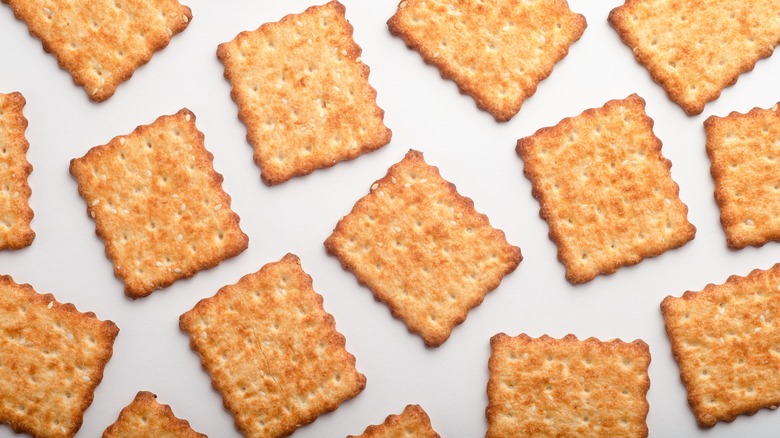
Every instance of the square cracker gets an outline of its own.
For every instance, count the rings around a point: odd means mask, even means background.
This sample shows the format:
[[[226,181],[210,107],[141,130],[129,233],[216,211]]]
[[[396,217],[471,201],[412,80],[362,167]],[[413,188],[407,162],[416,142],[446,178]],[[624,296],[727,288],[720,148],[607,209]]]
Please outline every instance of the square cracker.
[[[780,240],[780,196],[780,158],[777,154],[777,148],[780,143],[780,110],[777,105],[769,110],[755,108],[746,114],[732,113],[725,117],[710,116],[704,123],[707,139],[707,152],[711,161],[711,171],[715,184],[715,198],[720,209],[722,226],[726,234],[728,246],[737,249],[750,245],[760,246],[771,240]]]
[[[646,419],[649,409],[646,395],[650,385],[648,374],[650,355],[648,346],[641,339],[626,343],[619,340],[604,342],[591,338],[581,341],[571,334],[559,340],[545,335],[540,338],[532,338],[524,334],[514,337],[499,333],[491,338],[491,355],[489,360],[488,403],[486,414],[488,422],[487,438],[518,436],[567,436],[646,437],[648,433]]]
[[[19,92],[8,94],[0,94],[0,250],[7,249],[18,249],[29,246],[33,241],[35,234],[30,226],[33,216],[33,212],[29,205],[31,190],[28,184],[28,177],[32,171],[32,167],[25,157],[29,146],[24,134],[27,125],[27,121],[22,111],[26,101]]]
[[[766,271],[754,270],[747,277],[732,276],[722,285],[709,284],[700,292],[686,292],[679,298],[668,296],[661,304],[667,334],[670,340],[674,357],[679,366],[681,379],[688,392],[688,400],[700,427],[713,427],[717,421],[733,421],[737,415],[746,414],[751,415],[762,408],[776,409],[780,404],[780,378],[777,371],[780,367],[780,326],[777,321],[780,316],[780,264]]]
[[[106,256],[114,263],[114,274],[124,282],[126,295],[132,298],[147,296],[156,289],[167,287],[178,279],[190,277],[200,270],[213,267],[247,248],[248,239],[239,226],[239,218],[230,208],[230,198],[221,187],[223,177],[212,168],[213,155],[204,148],[204,134],[196,128],[194,115],[186,108],[173,115],[161,117],[151,124],[137,127],[131,134],[114,138],[106,145],[94,147],[84,157],[71,160],[70,171],[78,182],[79,192],[86,200],[89,214],[96,221],[96,233],[105,243]]]
[[[155,394],[145,391],[139,391],[132,402],[121,411],[117,420],[104,431],[102,438],[131,438],[135,437],[140,438],[152,437],[205,438],[208,436],[197,432],[190,427],[189,421],[178,418],[174,415],[170,406],[158,403]]]
[[[311,277],[303,271],[297,256],[288,253],[281,261],[265,265],[258,272],[244,276],[235,284],[224,287],[213,297],[202,300],[191,310],[180,316],[180,328],[189,335],[192,349],[199,354],[204,368],[210,374],[213,386],[222,394],[224,405],[233,416],[238,430],[248,437],[276,437],[290,435],[300,426],[313,422],[318,416],[334,410],[342,403],[357,396],[365,387],[365,377],[355,369],[355,357],[345,349],[345,338],[336,330],[334,318],[324,310],[322,297],[313,290]]]
[[[627,0],[624,5],[613,9],[609,15],[609,21],[625,44],[629,46],[638,62],[646,67],[653,80],[663,87],[670,99],[680,105],[688,115],[696,115],[702,112],[706,103],[719,97],[723,89],[734,84],[740,74],[752,70],[758,60],[770,56],[780,40],[780,6],[775,0],[764,0],[753,2],[743,2],[731,0]]]
[[[45,51],[53,54],[61,67],[69,72],[76,84],[84,87],[90,99],[97,102],[104,101],[113,95],[118,85],[131,77],[136,69],[149,61],[155,52],[167,46],[172,36],[184,30],[192,17],[190,9],[174,0],[70,0],[66,2],[43,0],[1,0],[11,7],[16,17],[26,23],[31,34],[41,40]]]
[[[369,67],[360,60],[361,48],[352,40],[353,28],[345,17],[345,7],[335,0],[324,5],[311,7],[301,14],[286,15],[280,22],[268,23],[253,31],[240,33],[235,39],[218,47],[217,56],[225,67],[224,75],[232,86],[231,96],[238,106],[238,116],[247,128],[247,139],[254,149],[254,159],[261,168],[263,180],[270,185],[282,183],[293,177],[309,174],[318,169],[332,166],[340,161],[353,159],[364,153],[373,151],[390,142],[392,132],[383,125],[384,111],[376,105],[376,92],[368,83]]]
[[[532,194],[540,203],[540,216],[548,222],[550,238],[558,245],[558,258],[566,266],[566,279],[575,284],[590,281],[598,275],[614,273],[619,267],[636,264],[647,257],[657,256],[667,250],[682,246],[694,237],[696,228],[687,221],[687,206],[678,198],[679,186],[671,179],[671,162],[661,155],[661,142],[652,132],[653,121],[645,114],[645,101],[635,94],[623,100],[608,101],[602,108],[590,109],[575,117],[564,119],[554,127],[541,129],[531,136],[518,140],[516,149],[524,164],[524,172],[532,184]]]
[[[580,38],[586,27],[586,20],[582,15],[573,13],[565,0],[534,0],[521,2],[506,0],[467,0],[455,2],[440,0],[402,0],[394,16],[387,22],[390,32],[402,38],[408,46],[421,54],[425,62],[437,66],[443,78],[454,80],[461,92],[474,98],[478,107],[490,113],[497,121],[508,121],[519,111],[524,100],[533,95],[539,83],[551,74],[554,65],[568,54],[569,46]]]
[[[369,287],[377,300],[386,303],[394,316],[401,319],[410,331],[421,335],[427,347],[437,347],[447,340],[455,326],[463,322],[471,309],[481,304],[486,294],[497,287],[504,276],[513,271],[522,259],[520,249],[507,243],[503,232],[492,227],[487,217],[477,212],[471,199],[461,196],[453,185],[442,178],[437,168],[426,163],[421,152],[410,150],[402,161],[390,167],[386,176],[373,184],[369,193],[357,202],[350,213],[341,219],[325,243],[327,251],[338,258],[344,268],[353,272],[360,283]]]
[[[395,437],[400,438],[404,437],[427,438],[439,438],[439,434],[433,430],[427,413],[418,405],[408,405],[401,414],[388,416],[382,424],[368,426],[364,432],[358,436],[349,435],[347,438],[391,438]]]
[[[10,276],[0,276],[0,423],[8,424],[14,431],[40,437],[73,437],[80,428],[84,413],[92,402],[95,389],[102,379],[105,366],[113,352],[113,343],[119,330],[112,321],[99,321],[92,312],[81,313],[71,304],[60,304],[50,294],[40,295],[28,284],[16,284]]]

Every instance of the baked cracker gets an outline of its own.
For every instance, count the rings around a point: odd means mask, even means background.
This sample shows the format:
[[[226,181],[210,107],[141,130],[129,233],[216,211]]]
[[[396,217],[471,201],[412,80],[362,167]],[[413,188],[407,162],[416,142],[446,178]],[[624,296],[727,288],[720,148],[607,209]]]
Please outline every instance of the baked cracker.
[[[566,279],[575,284],[590,281],[598,275],[614,273],[619,267],[636,264],[647,257],[657,256],[667,250],[680,247],[695,237],[695,227],[687,221],[687,206],[678,198],[679,188],[670,176],[671,162],[661,155],[661,142],[652,132],[653,121],[645,114],[645,100],[634,94],[625,99],[608,101],[602,108],[590,109],[575,117],[564,119],[555,126],[541,129],[531,136],[518,140],[516,149],[524,164],[524,172],[532,184],[532,194],[540,203],[540,216],[548,222],[550,238],[558,245],[558,258],[566,266]]]
[[[85,88],[90,99],[97,102],[104,101],[113,95],[118,85],[131,77],[136,69],[150,60],[153,53],[167,46],[172,36],[184,30],[192,17],[191,10],[174,0],[70,0],[66,2],[42,0],[1,0],[11,7],[16,17],[27,24],[30,34],[41,40],[45,51],[53,54],[62,68],[70,73],[75,83]]]
[[[613,9],[609,15],[609,21],[626,45],[631,48],[637,61],[647,68],[653,80],[662,86],[671,100],[680,105],[688,115],[701,114],[706,103],[718,98],[723,89],[734,84],[741,73],[752,70],[758,60],[770,56],[780,41],[780,5],[775,1],[742,2],[730,0],[627,0],[624,5]]]
[[[402,0],[395,15],[388,22],[389,32],[402,38],[408,47],[419,52],[426,63],[436,66],[443,78],[453,80],[461,92],[474,98],[478,107],[490,113],[497,121],[508,121],[518,112],[524,100],[533,95],[539,83],[550,75],[555,64],[566,56],[570,45],[580,38],[587,25],[584,17],[571,11],[566,0],[538,0],[521,2],[505,0],[467,0],[456,2],[440,0]]]
[[[178,279],[190,277],[200,270],[214,267],[222,261],[235,256],[247,248],[248,239],[239,226],[239,218],[230,208],[230,198],[221,187],[223,177],[212,168],[213,155],[204,148],[204,135],[196,128],[194,115],[186,108],[173,115],[160,117],[152,124],[137,127],[131,134],[114,138],[106,145],[94,147],[84,157],[71,160],[70,171],[78,182],[79,192],[86,200],[90,216],[95,219],[97,235],[105,242],[106,254],[113,263],[115,275],[124,282],[126,295],[132,298],[145,297],[156,289],[167,287]]]
[[[0,94],[0,250],[9,249],[19,249],[31,245],[35,235],[30,225],[33,217],[33,212],[29,205],[31,190],[28,184],[28,177],[32,171],[32,167],[25,157],[29,144],[24,135],[28,123],[23,114],[23,108],[26,102],[22,94],[15,92],[8,94]]]
[[[189,335],[191,348],[200,356],[204,368],[210,374],[213,386],[222,394],[225,407],[233,415],[237,429],[248,437],[276,437],[290,435],[300,426],[313,422],[318,416],[336,409],[341,403],[357,396],[365,387],[365,377],[355,369],[355,357],[345,349],[345,338],[336,330],[334,318],[324,310],[322,297],[313,290],[311,277],[303,271],[297,256],[288,253],[281,261],[267,264],[255,273],[244,276],[237,283],[220,289],[214,297],[202,300],[191,310],[180,316],[180,328]]]
[[[419,334],[427,347],[437,347],[448,339],[454,327],[464,321],[469,310],[481,304],[486,294],[497,287],[504,276],[513,271],[522,259],[520,249],[507,243],[503,232],[492,227],[486,216],[477,212],[471,199],[461,196],[453,185],[442,178],[437,168],[426,163],[421,152],[410,150],[402,161],[390,167],[386,176],[373,184],[369,194],[360,199],[349,214],[341,219],[325,243],[327,251],[338,258],[344,268],[354,273],[360,283],[369,287],[377,300],[386,303],[394,316],[401,319],[411,332]]]
[[[617,340],[605,342],[592,338],[581,341],[571,334],[557,340],[546,335],[539,338],[532,338],[524,334],[513,337],[500,333],[491,338],[491,355],[489,360],[488,403],[486,414],[488,422],[487,438],[518,436],[569,436],[644,437],[648,435],[646,420],[649,408],[646,396],[650,385],[648,369],[651,358],[647,344],[640,340],[628,343]]]
[[[679,298],[668,296],[661,304],[667,334],[670,340],[674,357],[679,366],[681,379],[688,392],[688,400],[700,427],[712,427],[719,421],[731,422],[740,414],[752,415],[762,408],[776,409],[780,404],[780,382],[777,371],[780,367],[780,330],[777,321],[780,316],[780,263],[765,271],[755,270],[745,277],[732,276],[722,285],[709,284],[700,292],[687,291]]]
[[[73,437],[80,428],[84,413],[93,401],[94,390],[101,381],[104,369],[113,352],[113,343],[119,330],[112,321],[99,321],[92,312],[81,313],[71,304],[61,304],[50,294],[37,294],[29,284],[16,284],[10,276],[0,276],[0,423],[8,424],[14,431],[38,437]]]
[[[336,0],[324,5],[311,7],[301,14],[288,15],[278,22],[263,24],[258,30],[241,32],[234,40],[220,45],[216,54],[225,67],[224,75],[232,86],[231,96],[238,106],[238,116],[247,128],[247,139],[254,149],[254,160],[261,167],[262,179],[269,185],[279,184],[293,177],[309,174],[318,169],[332,166],[341,161],[353,159],[364,153],[373,151],[390,142],[391,132],[383,123],[384,111],[376,105],[376,92],[368,83],[369,67],[360,60],[361,48],[352,40],[353,28],[345,17],[345,7]]]
[[[151,437],[206,438],[207,435],[193,431],[188,421],[175,417],[170,406],[158,403],[155,394],[145,391],[139,391],[132,402],[121,411],[117,420],[104,431],[102,438],[144,438]]]
[[[433,430],[427,413],[418,405],[408,405],[401,414],[395,415],[389,415],[382,424],[368,426],[364,432],[358,436],[349,435],[348,438],[405,438],[409,437],[422,438],[439,438],[439,434]]]

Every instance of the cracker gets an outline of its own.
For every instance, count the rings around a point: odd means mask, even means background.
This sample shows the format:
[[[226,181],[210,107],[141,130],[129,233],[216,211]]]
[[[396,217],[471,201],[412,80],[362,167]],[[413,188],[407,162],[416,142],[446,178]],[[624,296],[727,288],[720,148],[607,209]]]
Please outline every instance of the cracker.
[[[255,273],[244,276],[238,283],[221,288],[214,297],[202,300],[191,310],[180,316],[180,328],[189,335],[192,349],[199,354],[204,368],[210,374],[213,386],[222,394],[224,405],[234,418],[237,429],[247,437],[274,437],[291,435],[298,427],[312,422],[320,415],[334,410],[342,403],[357,396],[365,387],[365,377],[355,369],[355,357],[345,349],[345,338],[336,330],[334,318],[324,310],[322,297],[313,290],[311,277],[303,271],[297,256],[288,253],[281,261],[267,264]]]
[[[503,232],[492,227],[486,216],[477,212],[471,199],[461,196],[453,185],[442,178],[437,168],[426,163],[421,152],[410,150],[402,161],[390,167],[386,176],[373,184],[369,194],[360,199],[349,214],[341,219],[325,243],[327,251],[338,258],[344,268],[354,273],[360,283],[369,287],[377,300],[386,303],[394,316],[401,319],[411,332],[419,334],[428,347],[437,347],[448,339],[454,327],[464,321],[469,310],[481,304],[486,294],[497,287],[504,276],[513,271],[522,259],[520,249],[507,243]]]
[[[497,121],[508,121],[518,112],[524,100],[533,95],[539,83],[551,74],[554,65],[568,54],[569,46],[580,38],[587,25],[584,17],[571,11],[566,0],[539,0],[522,2],[502,0],[493,0],[486,3],[481,0],[467,0],[454,3],[442,0],[402,0],[395,15],[388,22],[389,32],[402,38],[408,47],[419,52],[426,63],[436,66],[443,78],[453,80],[461,92],[474,98],[478,107],[490,113]]]
[[[748,5],[730,0],[627,0],[624,5],[613,9],[609,15],[609,21],[626,45],[631,48],[637,61],[648,70],[653,80],[662,86],[671,100],[680,105],[688,115],[701,114],[706,103],[718,98],[723,89],[734,84],[741,73],[752,70],[758,60],[770,56],[780,40],[780,6],[775,2],[755,2]]]
[[[768,270],[754,270],[747,277],[732,276],[722,285],[709,284],[700,292],[685,292],[681,298],[667,297],[661,304],[667,334],[670,340],[674,357],[679,366],[681,379],[688,392],[688,400],[700,427],[712,427],[719,421],[731,422],[741,414],[751,415],[763,408],[776,409],[780,404],[780,383],[776,374],[780,366],[780,325],[778,321],[780,314],[780,264]]]
[[[22,112],[26,102],[21,93],[15,92],[10,94],[0,94],[0,250],[7,249],[19,249],[31,245],[35,235],[30,225],[33,217],[33,212],[29,205],[31,190],[28,184],[28,177],[32,171],[32,167],[25,157],[29,146],[24,134],[28,123]]]
[[[221,187],[223,177],[212,168],[213,156],[204,148],[204,135],[196,128],[194,115],[186,108],[173,115],[160,117],[154,123],[136,128],[131,134],[114,138],[106,145],[94,147],[83,157],[71,161],[70,172],[78,180],[79,192],[86,200],[90,216],[95,219],[97,235],[105,242],[106,255],[114,263],[114,274],[124,282],[126,295],[132,298],[147,296],[156,289],[168,286],[179,279],[193,276],[198,271],[216,266],[222,261],[235,256],[247,248],[248,239],[239,226],[239,218],[230,208],[230,198]]]
[[[206,438],[207,435],[196,432],[190,426],[189,422],[176,417],[169,406],[157,402],[155,394],[145,391],[139,391],[132,402],[121,411],[117,420],[104,431],[103,438],[129,438],[136,437],[140,438],[153,437]]]
[[[0,276],[0,423],[8,424],[14,431],[40,437],[73,437],[80,428],[84,413],[92,402],[95,389],[102,379],[104,367],[113,354],[113,343],[119,330],[112,321],[99,321],[92,312],[81,313],[71,304],[60,304],[51,294],[40,295],[28,284],[16,284],[10,276]]]
[[[184,30],[192,17],[190,9],[174,0],[151,0],[143,1],[121,0],[71,0],[66,2],[39,0],[1,0],[11,7],[16,17],[27,24],[30,34],[40,39],[45,51],[53,54],[62,68],[70,73],[75,83],[85,88],[90,99],[97,102],[104,101],[113,95],[118,85],[131,77],[136,69],[150,60],[153,53],[167,46],[172,36]]]
[[[541,129],[531,136],[518,140],[516,149],[524,164],[524,172],[532,184],[532,194],[540,203],[540,216],[548,222],[550,238],[558,245],[558,258],[566,266],[566,279],[575,284],[590,281],[598,275],[614,273],[619,267],[636,264],[645,258],[659,255],[667,250],[680,247],[695,237],[695,227],[687,221],[687,206],[678,198],[679,188],[670,176],[671,162],[661,155],[661,142],[652,132],[653,121],[645,114],[645,101],[635,94],[623,100],[608,101],[602,108],[590,109],[575,117],[564,119],[554,127]]]
[[[418,405],[408,405],[401,414],[388,416],[382,424],[368,426],[362,435],[357,436],[349,435],[348,438],[404,438],[408,437],[423,438],[439,438],[439,434],[434,431],[431,425],[430,420],[426,412]]]
[[[581,341],[571,334],[559,340],[545,335],[540,338],[532,338],[524,334],[513,337],[500,333],[491,338],[491,355],[489,360],[488,403],[486,414],[488,422],[487,438],[518,436],[569,436],[644,437],[648,435],[646,420],[649,408],[646,396],[650,385],[648,374],[650,355],[648,346],[641,339],[628,343],[617,340],[603,342],[593,338]]]
[[[345,7],[335,0],[324,5],[311,7],[301,14],[288,15],[278,22],[264,24],[256,30],[239,33],[234,40],[220,45],[216,54],[225,67],[224,75],[232,86],[231,96],[238,106],[238,116],[247,128],[247,139],[254,149],[254,159],[261,169],[263,180],[270,185],[282,183],[293,177],[309,174],[318,169],[332,166],[341,161],[353,159],[364,153],[373,151],[390,142],[391,132],[383,123],[384,111],[376,105],[376,92],[368,83],[369,67],[360,60],[361,48],[352,40],[353,29],[345,17]]]

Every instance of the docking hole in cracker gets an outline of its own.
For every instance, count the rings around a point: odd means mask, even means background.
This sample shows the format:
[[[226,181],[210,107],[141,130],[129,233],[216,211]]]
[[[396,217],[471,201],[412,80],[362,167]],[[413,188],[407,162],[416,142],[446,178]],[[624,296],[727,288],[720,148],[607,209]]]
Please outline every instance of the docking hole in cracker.
[[[23,108],[27,102],[19,92],[7,94],[0,94],[0,250],[9,249],[20,249],[31,245],[35,235],[31,227],[31,222],[34,214],[29,205],[31,190],[27,180],[33,168],[25,156],[30,145],[24,136],[28,123],[23,114]]]

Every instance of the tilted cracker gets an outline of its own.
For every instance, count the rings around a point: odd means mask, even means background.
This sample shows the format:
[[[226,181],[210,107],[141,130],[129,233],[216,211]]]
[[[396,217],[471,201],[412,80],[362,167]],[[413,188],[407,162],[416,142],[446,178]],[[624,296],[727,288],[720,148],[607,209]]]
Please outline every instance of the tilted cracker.
[[[524,161],[524,172],[532,184],[532,194],[540,203],[540,216],[548,222],[550,238],[558,245],[558,258],[565,266],[567,279],[574,284],[590,281],[598,275],[614,273],[619,267],[636,264],[647,257],[657,256],[667,250],[680,247],[695,237],[695,227],[687,221],[687,206],[678,198],[679,188],[670,176],[671,162],[661,155],[661,142],[652,132],[653,121],[645,113],[645,102],[636,94],[625,99],[609,101],[601,108],[587,110],[578,116],[564,119],[555,126],[541,129],[531,136],[517,141],[517,153]]]
[[[621,38],[632,50],[637,61],[647,68],[653,80],[662,86],[671,100],[680,105],[688,115],[696,115],[702,112],[706,103],[718,98],[723,89],[734,84],[741,73],[752,70],[758,60],[770,56],[780,40],[780,4],[774,0],[763,0],[747,3],[729,0],[627,0],[623,6],[613,9],[609,15],[609,21]]]
[[[364,153],[378,149],[390,141],[391,132],[383,123],[384,111],[376,105],[376,92],[368,83],[369,68],[360,60],[361,48],[352,40],[353,29],[345,17],[345,7],[335,0],[324,5],[311,7],[301,14],[288,15],[278,22],[264,24],[255,31],[240,33],[233,41],[219,45],[217,56],[226,68],[224,74],[232,87],[231,96],[238,106],[238,116],[247,128],[247,139],[254,149],[254,159],[261,168],[263,180],[268,184],[279,184],[293,177],[309,174],[318,169],[332,166],[340,161],[353,159]]]
[[[525,99],[533,95],[539,83],[551,74],[554,65],[566,56],[570,45],[580,38],[587,26],[583,15],[573,13],[565,0],[537,0],[520,2],[504,0],[468,0],[456,2],[437,0],[402,0],[395,15],[387,22],[390,32],[402,38],[408,46],[421,54],[425,62],[437,66],[443,78],[454,80],[461,92],[474,98],[478,107],[488,112],[499,121],[507,121],[517,113]]]
[[[207,435],[196,432],[190,426],[188,421],[178,418],[174,415],[170,406],[158,403],[155,394],[145,391],[139,391],[132,402],[121,411],[117,420],[104,431],[102,438],[145,438],[149,437],[166,438],[206,438]]]
[[[477,212],[471,199],[461,196],[453,185],[441,177],[437,168],[426,163],[421,152],[410,150],[402,161],[390,167],[386,176],[373,184],[369,193],[357,202],[350,213],[341,219],[325,243],[327,251],[338,258],[344,268],[354,273],[360,283],[369,287],[377,300],[386,303],[394,316],[401,319],[411,332],[419,334],[428,347],[437,347],[447,340],[455,326],[463,322],[471,309],[481,304],[486,294],[497,287],[504,276],[513,271],[522,259],[520,249],[507,243],[503,232],[492,227],[486,216]]]
[[[28,184],[28,177],[32,171],[32,167],[25,157],[29,144],[26,139],[24,133],[28,123],[23,114],[23,108],[26,102],[23,96],[19,92],[7,94],[0,94],[0,250],[7,249],[19,249],[31,245],[35,235],[30,225],[33,217],[33,212],[29,205],[31,190]]]
[[[405,438],[409,437],[422,438],[439,438],[440,435],[433,430],[427,413],[418,405],[408,405],[401,414],[388,416],[382,424],[368,426],[364,432],[358,436],[349,435],[348,438]]]
[[[10,276],[0,276],[0,422],[9,425],[14,431],[38,437],[73,437],[80,428],[84,413],[92,402],[95,389],[102,379],[104,367],[112,355],[114,340],[119,330],[112,321],[99,321],[92,312],[81,313],[71,304],[60,304],[51,294],[39,295],[29,284],[16,284]]]
[[[593,338],[581,341],[571,334],[559,340],[545,335],[539,338],[532,338],[524,334],[513,337],[500,333],[491,338],[491,355],[489,360],[488,403],[486,414],[488,422],[487,438],[518,436],[569,436],[644,437],[648,435],[646,420],[649,408],[646,396],[650,385],[648,369],[651,358],[647,344],[640,340],[628,343],[617,340],[603,342]]]
[[[106,254],[113,263],[115,275],[124,282],[126,295],[132,298],[147,296],[156,289],[168,286],[179,279],[193,276],[198,271],[216,266],[222,261],[235,256],[247,248],[248,239],[239,226],[239,218],[230,208],[230,198],[221,187],[223,177],[212,168],[213,155],[204,148],[204,134],[196,128],[194,114],[184,109],[173,115],[160,117],[153,124],[140,126],[129,135],[116,137],[106,145],[94,147],[83,157],[71,161],[70,172],[78,180],[79,192],[86,200],[89,214],[96,221],[96,233],[105,242]]]
[[[336,409],[341,403],[357,396],[365,387],[365,377],[355,369],[355,357],[345,349],[345,338],[336,330],[334,318],[324,310],[322,297],[313,290],[311,277],[303,271],[297,256],[288,254],[278,262],[267,264],[255,273],[244,276],[237,283],[220,289],[214,297],[202,300],[191,310],[180,316],[180,328],[189,335],[192,349],[197,352],[216,389],[221,393],[225,407],[233,415],[237,429],[247,437],[276,437],[290,435],[300,426],[313,422],[318,416]]]
[[[731,422],[741,414],[751,415],[763,408],[776,409],[780,404],[780,378],[777,371],[780,367],[780,290],[780,264],[768,270],[754,270],[747,277],[732,276],[722,285],[709,284],[700,292],[686,292],[679,298],[668,296],[661,304],[666,329],[675,359],[679,366],[681,379],[688,392],[688,401],[701,427],[712,427],[719,421]]]
[[[190,9],[175,0],[70,0],[66,2],[42,0],[0,0],[12,8],[16,17],[27,24],[30,34],[40,39],[45,51],[53,54],[61,67],[69,72],[76,84],[84,87],[90,99],[97,102],[104,101],[113,95],[118,85],[131,77],[136,69],[149,61],[155,52],[167,46],[172,36],[184,30],[192,17]]]

